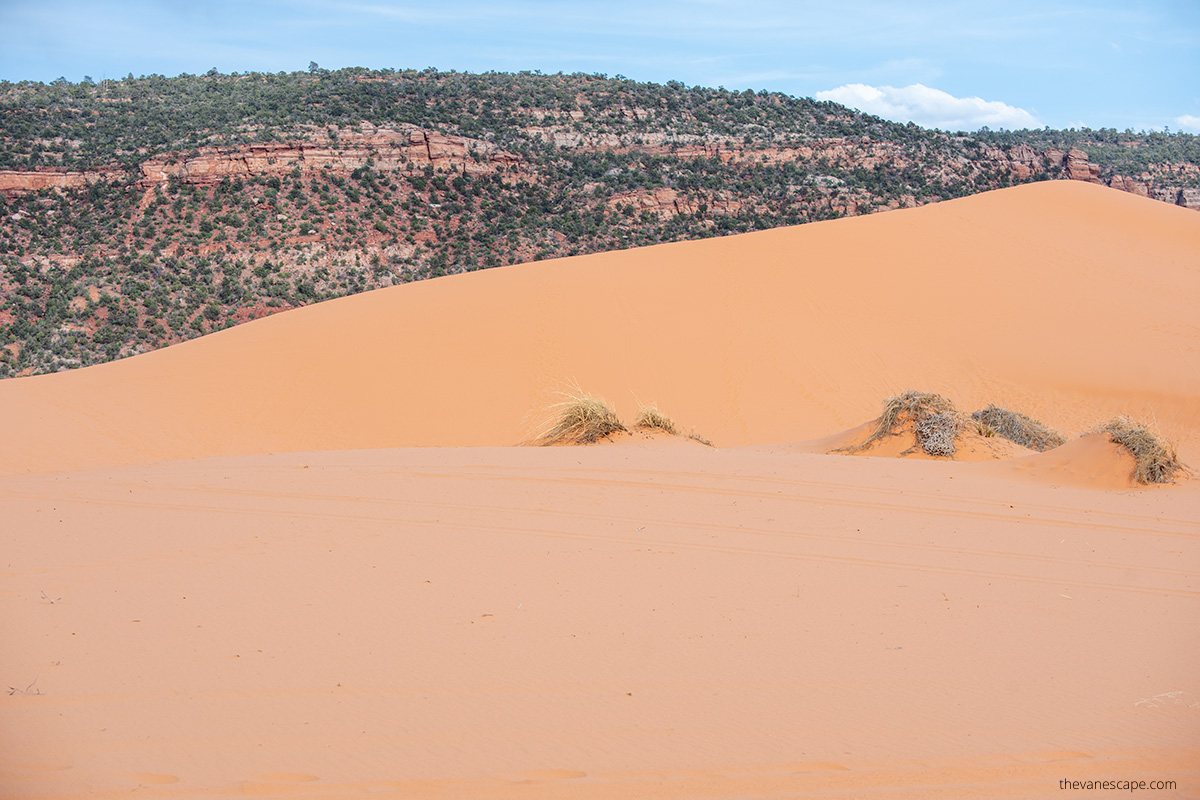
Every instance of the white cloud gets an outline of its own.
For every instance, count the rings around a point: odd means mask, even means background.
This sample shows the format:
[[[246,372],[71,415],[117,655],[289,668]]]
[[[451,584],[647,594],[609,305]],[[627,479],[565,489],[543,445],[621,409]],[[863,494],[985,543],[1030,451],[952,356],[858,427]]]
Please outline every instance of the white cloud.
[[[978,97],[958,98],[943,91],[918,84],[898,88],[889,86],[875,87],[863,84],[848,84],[832,90],[816,93],[816,99],[836,102],[878,116],[898,122],[913,122],[927,128],[938,128],[949,131],[976,130],[982,127],[1016,129],[1042,127],[1030,112],[999,101],[987,101]]]
[[[1192,115],[1183,115],[1175,118],[1175,122],[1178,129],[1184,131],[1194,133],[1200,133],[1200,117]]]

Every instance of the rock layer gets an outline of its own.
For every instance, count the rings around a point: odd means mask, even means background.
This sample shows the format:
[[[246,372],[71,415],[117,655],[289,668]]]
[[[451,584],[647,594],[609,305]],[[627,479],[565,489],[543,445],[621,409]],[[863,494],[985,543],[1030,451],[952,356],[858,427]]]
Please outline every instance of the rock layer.
[[[229,178],[285,174],[297,168],[305,171],[328,167],[341,171],[349,171],[371,165],[379,169],[411,171],[429,165],[475,174],[494,172],[497,166],[518,162],[518,157],[488,142],[464,137],[448,136],[410,125],[382,128],[365,123],[356,130],[339,132],[324,131],[306,142],[258,144],[227,151],[216,148],[204,148],[187,158],[161,158],[148,161],[141,166],[141,185],[147,188],[175,178],[191,184],[208,185]]]
[[[306,139],[275,143],[259,143],[233,148],[204,147],[187,153],[153,158],[141,164],[138,185],[145,191],[173,179],[195,185],[214,185],[223,180],[328,168],[348,172],[370,165],[382,170],[418,171],[429,167],[468,174],[491,174],[503,167],[521,167],[521,157],[485,140],[443,134],[410,124],[382,127],[365,122],[353,129],[315,129]],[[688,159],[711,158],[727,162],[752,160],[772,164],[808,164],[819,158],[829,163],[872,169],[897,157],[887,142],[851,139],[819,139],[806,146],[747,149],[720,137],[647,133],[630,140],[612,134],[584,135],[547,126],[525,131],[554,146],[567,149],[630,151]],[[1046,176],[1101,184],[1100,169],[1080,148],[1038,150],[1024,143],[1008,148],[983,148],[982,165],[1010,173],[1019,182]],[[74,189],[97,181],[118,179],[125,173],[115,168],[86,172],[49,170],[15,171],[0,170],[0,195],[11,196],[47,189]],[[676,197],[674,190],[661,188],[620,193],[609,200],[610,208],[622,202],[660,217],[697,211],[698,204]],[[1106,179],[1110,187],[1191,209],[1200,209],[1200,189],[1175,186],[1151,188],[1147,181],[1119,175]],[[846,215],[858,214],[868,198],[841,197],[836,208]],[[705,204],[715,212],[737,211],[744,204],[726,200],[718,193]],[[906,207],[912,204],[904,198],[888,207]]]

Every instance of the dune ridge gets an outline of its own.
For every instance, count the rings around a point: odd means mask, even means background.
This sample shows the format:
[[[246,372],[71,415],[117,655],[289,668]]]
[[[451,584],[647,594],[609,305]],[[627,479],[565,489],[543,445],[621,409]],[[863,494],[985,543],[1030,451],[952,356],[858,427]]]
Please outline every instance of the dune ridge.
[[[633,418],[635,396],[651,398],[722,446],[806,440],[835,433],[874,417],[879,400],[913,385],[952,396],[965,408],[1001,401],[1063,430],[1079,432],[1116,413],[1155,420],[1188,454],[1200,439],[1200,345],[1195,309],[1200,306],[1200,220],[1185,210],[1078,181],[1026,185],[916,209],[723,238],[521,265],[380,290],[281,314],[160,351],[76,371],[0,382],[0,417],[14,421],[1,436],[0,471],[35,471],[244,453],[403,446],[509,445],[528,438],[530,410],[545,406],[570,380],[614,401],[621,418]]]

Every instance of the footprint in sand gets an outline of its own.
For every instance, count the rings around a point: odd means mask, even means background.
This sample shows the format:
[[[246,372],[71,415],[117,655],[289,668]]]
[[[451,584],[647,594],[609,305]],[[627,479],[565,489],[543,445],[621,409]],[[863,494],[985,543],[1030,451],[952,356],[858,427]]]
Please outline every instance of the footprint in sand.
[[[1194,707],[1200,707],[1200,703],[1194,702],[1186,691],[1171,691],[1158,694],[1148,698],[1141,699],[1133,703],[1134,707],[1149,708],[1155,708],[1179,706]]]

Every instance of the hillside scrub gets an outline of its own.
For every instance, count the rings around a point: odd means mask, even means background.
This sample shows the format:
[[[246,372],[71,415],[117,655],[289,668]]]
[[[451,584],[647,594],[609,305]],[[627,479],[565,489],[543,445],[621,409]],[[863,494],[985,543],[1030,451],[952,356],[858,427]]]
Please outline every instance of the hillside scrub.
[[[1159,180],[1145,158],[1173,159],[1163,177],[1181,186],[1200,181],[1200,145],[1188,134],[1111,135],[1107,132],[1027,132],[957,135],[894,123],[829,103],[771,93],[643,83],[600,75],[555,75],[315,68],[305,72],[129,76],[121,80],[0,83],[0,182],[0,280],[0,377],[58,371],[134,355],[287,309],[390,285],[530,261],[733,234],[930,203],[1036,179],[1065,177],[1065,164],[1044,159],[1031,175],[1005,155],[1036,135],[1039,146],[1080,146],[1111,174],[1129,164]],[[61,187],[36,188],[50,179],[62,179]]]

